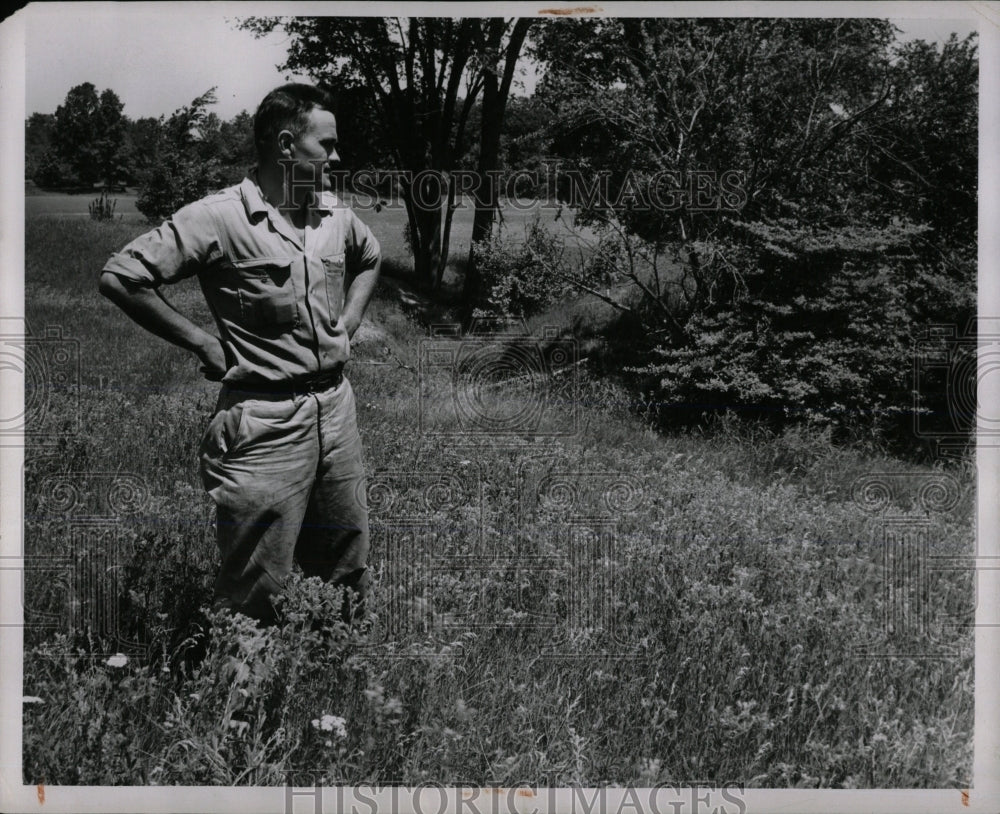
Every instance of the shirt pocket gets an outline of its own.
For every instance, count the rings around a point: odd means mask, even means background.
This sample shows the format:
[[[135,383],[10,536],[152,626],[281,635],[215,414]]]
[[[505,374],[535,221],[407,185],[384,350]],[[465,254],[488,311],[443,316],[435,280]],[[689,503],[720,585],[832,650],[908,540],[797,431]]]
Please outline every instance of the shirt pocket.
[[[258,258],[231,262],[239,310],[240,324],[248,329],[269,332],[282,332],[293,328],[297,323],[297,304],[291,276],[291,261],[285,258]]]
[[[337,324],[343,308],[345,268],[345,253],[322,256],[324,272],[328,309],[331,324]]]

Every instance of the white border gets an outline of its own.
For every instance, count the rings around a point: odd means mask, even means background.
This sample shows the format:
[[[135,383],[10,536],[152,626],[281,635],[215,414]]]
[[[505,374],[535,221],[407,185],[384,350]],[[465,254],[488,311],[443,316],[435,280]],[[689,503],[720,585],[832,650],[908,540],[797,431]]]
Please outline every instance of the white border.
[[[347,16],[418,15],[428,16],[533,15],[540,9],[590,7],[607,16],[718,16],[939,18],[980,20],[980,159],[979,314],[1000,314],[1000,293],[995,266],[1000,255],[1000,198],[997,185],[1000,148],[1000,4],[943,2],[809,2],[625,3],[579,0],[575,2],[505,3],[336,3],[299,2],[201,3],[199,8],[233,16],[272,14],[335,14]],[[973,786],[966,799],[958,790],[745,790],[746,812],[899,812],[935,814],[1000,811],[1000,697],[996,678],[1000,673],[1000,570],[982,568],[979,573],[975,644],[975,720]],[[0,639],[0,810],[68,812],[102,811],[196,812],[200,811],[285,812],[286,789],[198,787],[45,787],[42,805],[36,787],[21,784],[21,713],[22,643],[19,628],[12,627]],[[0,315],[23,317],[23,141],[25,57],[25,23],[29,15],[58,13],[64,4],[34,4],[0,24],[0,124],[4,129],[0,170]],[[0,563],[17,563],[22,551],[22,449],[3,447],[0,458]],[[984,447],[979,450],[978,525],[979,562],[1000,563],[998,480],[999,449]],[[554,796],[505,796],[500,811],[540,812],[582,810],[580,798],[590,800],[595,790],[561,790]],[[0,568],[0,624],[21,624],[20,573]],[[88,3],[93,14],[142,15],[157,12],[184,14],[184,6],[162,3]],[[374,797],[380,809],[414,810],[409,794],[384,792],[356,797],[358,811],[370,811],[367,800]],[[422,812],[460,809],[460,790],[452,790],[445,810],[438,789],[424,788],[420,799]],[[634,811],[626,790],[606,789],[604,809]],[[981,382],[982,403],[1000,404],[1000,382],[988,377]],[[656,799],[658,811],[671,812],[670,800],[691,800],[664,789]],[[337,807],[337,790],[329,788],[322,797],[324,811]],[[6,403],[23,404],[23,390],[18,388],[0,395]],[[312,799],[296,795],[294,811],[313,811]],[[338,801],[349,811],[352,799],[349,793]],[[482,803],[490,792],[483,792],[478,810],[493,811]]]

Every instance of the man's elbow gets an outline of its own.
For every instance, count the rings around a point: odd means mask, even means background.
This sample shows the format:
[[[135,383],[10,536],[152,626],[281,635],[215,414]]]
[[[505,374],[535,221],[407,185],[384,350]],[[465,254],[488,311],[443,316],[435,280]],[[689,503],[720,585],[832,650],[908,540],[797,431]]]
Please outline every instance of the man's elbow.
[[[113,299],[115,295],[120,293],[122,289],[121,283],[117,275],[111,272],[103,271],[100,276],[98,287],[99,293],[106,298]]]
[[[104,271],[100,277],[98,287],[99,293],[120,307],[126,307],[141,295],[140,287],[112,272]]]

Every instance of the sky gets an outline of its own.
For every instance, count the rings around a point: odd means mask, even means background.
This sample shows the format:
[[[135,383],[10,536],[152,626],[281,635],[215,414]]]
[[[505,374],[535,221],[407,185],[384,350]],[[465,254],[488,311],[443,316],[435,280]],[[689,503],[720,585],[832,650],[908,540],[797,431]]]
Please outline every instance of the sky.
[[[71,87],[89,81],[100,91],[111,87],[123,102],[125,114],[131,118],[167,115],[217,85],[218,104],[213,109],[224,120],[244,110],[253,111],[265,92],[286,80],[308,80],[276,69],[284,59],[288,40],[280,31],[261,39],[236,28],[237,18],[250,12],[228,3],[159,4],[155,3],[114,4],[82,3],[30,5],[24,12],[28,14],[26,42],[26,113],[54,113]],[[952,30],[964,36],[978,24],[972,19],[941,19],[891,18],[905,33],[904,37],[943,41]],[[532,70],[523,76],[520,93],[531,92],[535,78]],[[939,3],[936,9],[965,10],[948,4]],[[922,14],[933,14],[924,6],[914,6]],[[798,4],[787,4],[784,9],[796,8]]]

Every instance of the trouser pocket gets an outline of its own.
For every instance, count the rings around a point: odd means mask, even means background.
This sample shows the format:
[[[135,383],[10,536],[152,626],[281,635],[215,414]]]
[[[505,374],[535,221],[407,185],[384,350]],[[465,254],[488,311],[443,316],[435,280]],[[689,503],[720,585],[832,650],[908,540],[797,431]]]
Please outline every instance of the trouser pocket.
[[[203,436],[200,446],[200,457],[219,457],[231,454],[239,448],[245,431],[245,405],[241,401],[234,404],[217,408]]]

